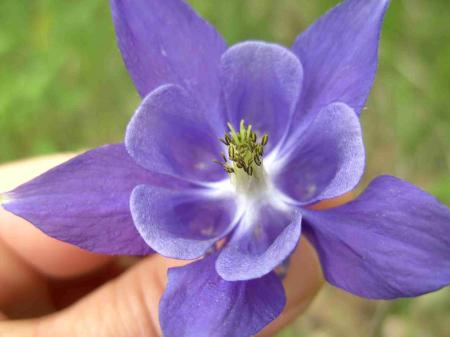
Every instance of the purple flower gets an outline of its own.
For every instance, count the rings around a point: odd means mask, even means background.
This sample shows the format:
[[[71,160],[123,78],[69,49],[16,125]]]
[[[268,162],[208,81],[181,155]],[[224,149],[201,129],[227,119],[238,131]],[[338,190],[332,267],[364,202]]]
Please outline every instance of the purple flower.
[[[312,210],[308,206],[319,201],[339,196],[353,189],[359,182],[364,171],[365,155],[359,118],[375,76],[380,28],[389,0],[348,0],[331,10],[298,38],[291,50],[265,42],[244,42],[228,48],[218,33],[180,0],[112,0],[111,4],[119,45],[128,69],[143,100],[127,128],[124,144],[108,145],[87,152],[4,195],[3,207],[30,221],[48,235],[99,253],[144,255],[154,252],[177,259],[205,258],[169,272],[169,283],[160,305],[160,320],[165,337],[248,336],[255,334],[280,314],[286,302],[281,280],[273,270],[289,257],[304,233],[318,251],[326,279],[332,284],[360,296],[382,299],[421,295],[448,285],[450,280],[450,210],[428,194],[397,178],[383,175],[374,180],[362,195],[346,205],[323,211]]]

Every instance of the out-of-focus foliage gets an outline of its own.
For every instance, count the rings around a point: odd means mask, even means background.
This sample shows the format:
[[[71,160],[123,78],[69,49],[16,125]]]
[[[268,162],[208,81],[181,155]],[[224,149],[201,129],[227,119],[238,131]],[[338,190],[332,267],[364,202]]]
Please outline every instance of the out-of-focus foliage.
[[[140,101],[124,68],[117,48],[107,0],[0,0],[0,162],[38,154],[94,147],[104,143],[121,141],[126,123]],[[448,0],[393,0],[384,25],[380,51],[380,68],[375,86],[362,118],[365,132],[368,159],[366,181],[381,173],[394,174],[412,181],[437,195],[443,202],[450,203],[450,100],[448,92],[450,88],[450,26],[448,20]],[[321,304],[280,336],[397,336],[448,336],[449,327],[447,323],[450,312],[450,292],[443,292],[416,300],[404,300],[385,307],[363,301],[352,300],[331,289],[321,295],[328,300],[337,296],[336,308]],[[247,39],[264,39],[290,46],[298,33],[304,29],[326,10],[339,0],[190,0],[195,8],[221,31],[230,44]],[[356,313],[363,310],[359,326],[342,326],[337,321],[343,312]],[[406,332],[391,332],[398,327]]]
[[[377,302],[361,299],[339,290],[327,287],[319,295],[306,315],[298,319],[290,326],[285,329],[276,337],[450,337],[450,332],[448,318],[450,311],[450,288],[415,299],[405,299],[387,302]]]
[[[0,160],[4,161],[31,155],[57,151],[72,150],[120,140],[127,121],[138,101],[137,96],[127,75],[115,45],[115,39],[107,1],[84,0],[70,1],[44,0],[0,1]]]
[[[17,0],[0,2],[0,162],[32,155],[57,151],[75,150],[121,140],[124,128],[139,99],[123,66],[117,50],[107,0]],[[447,0],[394,0],[388,13],[381,43],[379,75],[367,109],[363,116],[368,152],[368,177],[384,172],[397,174],[432,189],[446,202],[450,202],[450,188],[448,178],[450,162],[450,107],[448,95],[450,72],[450,28],[447,15],[448,4]],[[190,0],[194,7],[220,30],[230,44],[247,39],[261,39],[274,41],[290,46],[299,32],[338,1],[332,0]]]

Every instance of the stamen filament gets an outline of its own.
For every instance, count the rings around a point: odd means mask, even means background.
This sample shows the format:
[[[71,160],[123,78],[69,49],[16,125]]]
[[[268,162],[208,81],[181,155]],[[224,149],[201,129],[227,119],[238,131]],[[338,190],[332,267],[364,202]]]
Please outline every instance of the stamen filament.
[[[259,143],[256,133],[252,130],[252,126],[250,123],[247,127],[244,120],[240,120],[240,130],[237,132],[231,123],[227,123],[228,127],[230,131],[225,134],[224,138],[218,139],[228,147],[228,159],[225,153],[221,153],[224,162],[214,161],[223,167],[225,171],[231,174],[238,174],[241,170],[249,176],[253,176],[256,169],[262,167],[262,158],[264,154],[264,147],[268,142],[268,134],[264,134]]]

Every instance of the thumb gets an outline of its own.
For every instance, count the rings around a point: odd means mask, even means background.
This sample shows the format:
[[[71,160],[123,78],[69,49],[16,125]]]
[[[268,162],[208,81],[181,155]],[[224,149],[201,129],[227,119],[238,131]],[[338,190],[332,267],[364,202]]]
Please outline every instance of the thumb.
[[[0,337],[21,337],[25,336],[44,337],[50,336],[83,337],[154,337],[161,336],[158,320],[158,304],[165,287],[167,268],[180,265],[180,261],[171,260],[156,255],[144,259],[128,271],[116,279],[111,281],[70,307],[53,315],[38,319],[18,321],[1,322],[0,327]]]

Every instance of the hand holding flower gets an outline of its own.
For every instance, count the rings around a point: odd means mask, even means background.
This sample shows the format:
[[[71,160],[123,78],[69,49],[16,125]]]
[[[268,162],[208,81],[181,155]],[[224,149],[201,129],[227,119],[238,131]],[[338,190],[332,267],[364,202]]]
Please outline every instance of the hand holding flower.
[[[160,329],[158,319],[158,304],[167,280],[167,268],[180,266],[181,262],[156,255],[141,259],[129,268],[125,268],[122,258],[90,253],[48,237],[27,222],[5,211],[0,208],[0,285],[0,336],[17,337],[30,336],[41,337],[54,336],[77,337],[135,337],[139,336],[152,337],[160,336]],[[323,283],[319,264],[314,251],[307,241],[303,241],[292,256],[292,263],[287,277],[284,282],[287,295],[287,304],[281,316],[263,331],[259,336],[269,337],[306,310]],[[54,155],[6,165],[0,167],[0,188],[6,190],[21,183],[69,158],[71,155]]]

